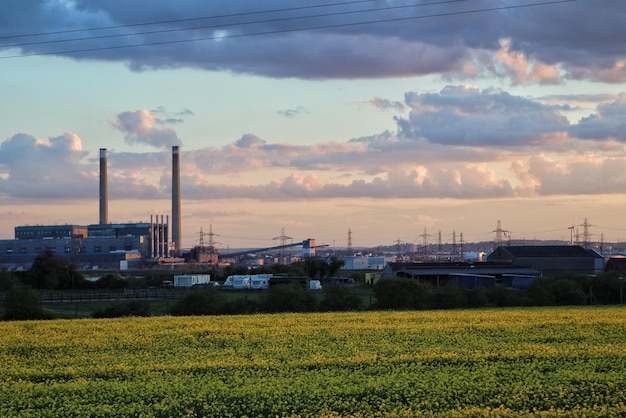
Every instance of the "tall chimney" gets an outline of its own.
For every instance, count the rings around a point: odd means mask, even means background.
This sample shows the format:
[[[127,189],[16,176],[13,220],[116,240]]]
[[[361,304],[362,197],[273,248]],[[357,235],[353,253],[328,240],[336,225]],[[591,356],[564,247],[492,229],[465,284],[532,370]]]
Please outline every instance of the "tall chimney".
[[[179,146],[173,146],[172,149],[172,224],[171,235],[174,246],[174,251],[176,256],[180,255],[180,250],[182,245],[181,240],[181,207],[180,184],[180,165]]]
[[[99,224],[108,224],[108,191],[107,168],[107,149],[101,148],[100,151],[100,172],[99,195]]]

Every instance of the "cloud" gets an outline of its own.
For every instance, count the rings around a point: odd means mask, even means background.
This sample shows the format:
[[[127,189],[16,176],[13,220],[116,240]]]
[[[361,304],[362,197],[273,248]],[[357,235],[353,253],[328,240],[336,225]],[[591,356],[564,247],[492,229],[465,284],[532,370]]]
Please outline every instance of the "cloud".
[[[89,159],[87,152],[83,150],[81,138],[73,133],[68,132],[61,135],[42,140],[25,133],[15,134],[0,144],[0,195],[7,199],[18,199],[26,201],[60,201],[90,199],[97,200],[99,176],[98,157]],[[166,192],[154,186],[131,164],[123,169],[116,169],[117,155],[109,152],[109,186],[111,198],[154,198],[166,196]],[[144,164],[143,171],[149,164]],[[136,161],[135,155],[132,160]]]
[[[187,108],[181,111],[177,112],[171,112],[164,106],[157,106],[159,107],[149,112],[155,115],[163,115],[155,120],[157,124],[177,124],[184,123],[184,119],[180,116],[189,116],[193,115],[193,111]]]
[[[117,114],[112,124],[114,128],[125,134],[125,141],[131,145],[136,143],[149,145],[157,148],[166,149],[174,145],[181,145],[182,143],[174,130],[166,127],[159,127],[155,126],[158,120],[153,113],[144,109],[133,111],[128,111]]]
[[[303,107],[301,106],[297,106],[299,107],[293,109],[279,110],[278,113],[286,117],[291,118],[296,116],[300,114],[306,114],[310,113]]]
[[[594,140],[601,140],[614,139],[621,142],[626,142],[626,93],[624,92],[617,96],[613,101],[602,103],[597,106],[597,113],[588,116],[582,119],[575,125],[568,129],[571,135],[578,138]]]
[[[379,97],[375,97],[368,102],[372,105],[382,110],[394,110],[400,112],[405,110],[405,104],[399,101],[393,101],[385,99]]]
[[[0,172],[4,173],[0,182],[0,193],[8,196],[22,198],[36,197],[42,199],[68,199],[84,197],[89,191],[92,175],[81,166],[81,161],[87,154],[82,148],[81,139],[75,134],[68,132],[44,141],[26,133],[16,134],[0,144]],[[72,187],[67,187],[67,179],[72,179]]]
[[[250,0],[235,2],[196,2],[191,0],[135,1],[131,4],[119,0],[33,1],[7,0],[0,5],[0,26],[8,34],[49,32],[85,28],[108,27],[112,29],[64,34],[65,38],[88,38],[83,40],[48,43],[60,39],[59,35],[36,38],[18,38],[6,40],[2,44],[25,54],[48,53],[79,59],[124,62],[135,71],[184,67],[205,70],[252,74],[276,78],[329,79],[384,78],[435,74],[466,79],[490,74],[515,83],[555,83],[570,79],[620,83],[626,81],[626,57],[620,40],[626,38],[626,3],[609,0],[580,1],[538,6],[502,8],[485,12],[475,11],[493,8],[493,3],[486,0],[466,2],[412,5],[404,1],[389,3],[322,5],[314,9],[278,11],[292,4],[279,2],[273,7]],[[137,22],[170,22],[155,26],[140,26]],[[176,43],[128,48],[129,45]]]
[[[403,100],[408,116],[395,116],[398,132],[387,131],[346,141],[328,141],[310,145],[279,143],[249,133],[224,146],[182,150],[183,196],[194,200],[241,198],[272,200],[296,200],[362,197],[381,199],[402,198],[437,198],[474,199],[571,194],[619,193],[626,189],[624,152],[626,103],[626,93],[597,97],[559,97],[560,104],[546,104],[547,99],[516,96],[498,89],[482,89],[467,85],[446,86],[438,92],[407,91]],[[0,196],[29,199],[94,199],[97,194],[97,157],[88,157],[77,134],[68,133],[43,140],[21,132],[0,143]],[[171,185],[169,140],[178,139],[173,131],[156,124],[155,112],[140,110],[119,113],[116,126],[135,142],[160,145],[161,149],[153,152],[110,152],[109,157],[110,194],[112,199],[168,199]],[[568,109],[566,100],[598,103],[596,112],[571,125],[561,113]],[[165,114],[165,109],[157,109],[156,113]]]
[[[402,198],[404,199],[437,197],[442,198],[493,198],[514,196],[515,192],[507,180],[498,180],[494,173],[482,167],[463,166],[452,169],[437,167],[431,169],[421,166],[405,171],[390,171],[384,176],[378,176],[367,179],[358,179],[346,182],[324,181],[314,174],[301,175],[294,173],[286,177],[263,184],[230,185],[226,184],[196,184],[187,190],[191,199],[206,196],[223,199],[238,198],[250,198],[266,200],[285,200],[341,198],[358,198],[365,197],[377,199]]]
[[[537,181],[536,192],[542,195],[589,195],[623,193],[626,188],[626,158],[587,158],[567,162],[551,159],[542,154],[529,158],[528,173]]]
[[[411,110],[408,118],[397,117],[399,128],[403,136],[409,138],[422,138],[431,143],[454,145],[485,146],[520,146],[545,142],[551,134],[562,132],[568,128],[569,122],[555,107],[544,105],[537,101],[496,90],[484,90],[469,86],[449,86],[437,93],[424,93],[410,92],[406,94],[405,100],[407,105]]]

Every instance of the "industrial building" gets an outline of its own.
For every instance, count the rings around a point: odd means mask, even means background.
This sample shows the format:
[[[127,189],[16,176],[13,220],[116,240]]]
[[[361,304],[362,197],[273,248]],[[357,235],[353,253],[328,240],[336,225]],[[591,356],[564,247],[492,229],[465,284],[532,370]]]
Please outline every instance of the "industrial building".
[[[595,274],[604,271],[604,258],[594,250],[585,248],[577,245],[558,245],[546,246],[536,245],[534,246],[500,246],[487,256],[487,261],[498,262],[504,262],[508,263],[512,266],[529,266],[537,270],[541,271],[544,276],[552,276],[557,273],[562,272],[569,272],[581,274]]]
[[[382,270],[387,264],[396,260],[396,256],[377,256],[360,255],[356,256],[341,256],[340,259],[344,262],[344,266],[340,269],[345,270]]]

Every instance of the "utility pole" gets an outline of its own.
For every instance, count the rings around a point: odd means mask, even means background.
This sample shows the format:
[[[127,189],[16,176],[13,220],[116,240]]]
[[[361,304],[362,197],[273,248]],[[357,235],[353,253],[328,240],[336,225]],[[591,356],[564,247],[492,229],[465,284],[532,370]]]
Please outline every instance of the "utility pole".
[[[443,250],[442,233],[440,229],[438,232],[437,254],[436,257],[437,261],[439,261],[442,253],[443,253]]]
[[[353,255],[353,248],[352,237],[352,233],[351,229],[348,229],[348,234],[347,251],[347,255]]]
[[[464,245],[463,234],[461,231],[460,236],[460,255],[462,261],[464,258]]]
[[[281,230],[281,235],[277,237],[274,237],[273,240],[279,240],[281,247],[281,265],[284,261],[284,247],[286,243],[286,241],[294,238],[285,235],[284,226]]]
[[[423,234],[419,235],[418,238],[422,238],[423,246],[423,259],[426,260],[428,253],[428,238],[432,235],[427,234],[427,231],[425,226]]]
[[[456,232],[457,231],[453,230],[452,237],[452,258],[455,259],[456,259],[458,254],[457,251]]]
[[[500,220],[498,220],[497,223],[497,229],[493,231],[496,234],[494,242],[494,247],[498,247],[503,245],[504,243],[504,238],[507,237],[507,233],[508,235],[508,239],[510,242],[510,231],[502,229]]]

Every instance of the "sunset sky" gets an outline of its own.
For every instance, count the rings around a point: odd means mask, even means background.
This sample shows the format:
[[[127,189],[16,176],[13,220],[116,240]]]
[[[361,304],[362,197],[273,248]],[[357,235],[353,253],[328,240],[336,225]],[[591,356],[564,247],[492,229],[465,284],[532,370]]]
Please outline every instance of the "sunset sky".
[[[493,240],[498,219],[513,239],[570,239],[570,228],[589,220],[592,241],[626,241],[626,3],[622,0],[441,0],[303,1],[91,0],[3,0],[0,4],[0,239],[12,239],[15,225],[98,223],[98,149],[109,149],[109,217],[112,222],[147,222],[152,214],[171,214],[171,145],[181,145],[183,247],[197,246],[200,228],[214,231],[218,249],[274,245],[282,229],[295,242],[314,237],[318,244],[346,247],[350,229],[354,246],[390,245],[398,240],[418,243],[425,229],[434,243],[439,229],[445,243],[462,233],[466,242]]]

